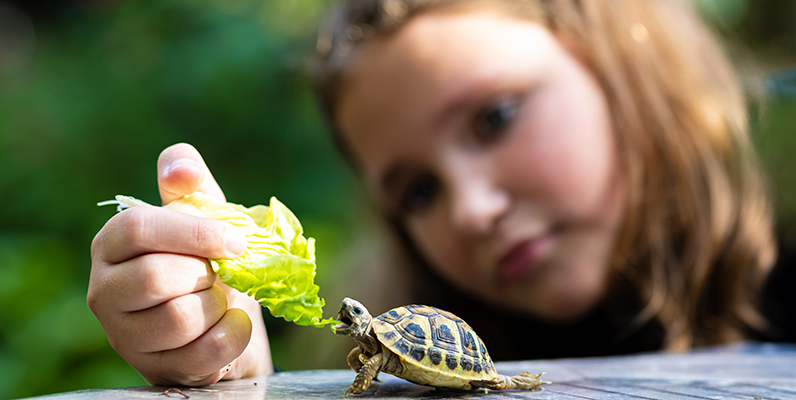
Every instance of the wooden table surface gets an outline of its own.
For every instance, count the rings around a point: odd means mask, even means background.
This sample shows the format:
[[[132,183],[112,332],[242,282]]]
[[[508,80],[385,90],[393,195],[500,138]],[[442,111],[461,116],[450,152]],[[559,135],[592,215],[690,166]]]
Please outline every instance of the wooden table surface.
[[[474,391],[470,392],[435,389],[412,384],[385,374],[380,375],[381,383],[376,383],[359,398],[434,399],[447,398],[508,399],[692,399],[730,400],[735,399],[796,399],[796,345],[744,343],[735,345],[707,348],[683,354],[651,353],[627,356],[497,363],[497,370],[503,374],[515,374],[521,371],[546,372],[545,379],[552,382],[542,391]],[[191,399],[234,399],[238,400],[281,399],[344,399],[343,394],[355,376],[354,371],[338,370],[317,370],[278,373],[268,377],[223,382],[203,388],[179,388]],[[37,399],[79,400],[102,399],[183,399],[184,397],[173,391],[164,396],[165,387],[135,387],[130,388],[87,390],[40,397]]]

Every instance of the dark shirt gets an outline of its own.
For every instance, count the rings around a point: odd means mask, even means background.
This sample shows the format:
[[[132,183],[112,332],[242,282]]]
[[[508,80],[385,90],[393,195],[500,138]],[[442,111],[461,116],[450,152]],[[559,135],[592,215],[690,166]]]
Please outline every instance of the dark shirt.
[[[768,277],[762,291],[760,309],[764,317],[768,320],[769,326],[764,332],[751,332],[749,336],[752,340],[796,343],[796,246],[793,241],[785,239],[780,242],[777,262]]]
[[[610,308],[601,303],[585,316],[573,322],[556,324],[528,314],[500,308],[474,298],[453,288],[431,273],[423,278],[425,290],[419,290],[416,295],[418,303],[429,304],[450,311],[466,321],[483,340],[493,360],[498,361],[617,355],[661,349],[664,331],[654,319],[634,329],[628,329],[629,319],[621,320],[613,313],[606,311]],[[426,285],[431,285],[434,291],[428,292]]]
[[[617,304],[599,304],[591,312],[574,322],[557,324],[518,312],[511,311],[485,303],[453,288],[431,272],[425,271],[418,278],[415,296],[420,304],[430,304],[452,312],[467,322],[483,340],[492,358],[497,361],[616,355],[661,350],[665,331],[655,318],[631,330],[630,320],[641,308],[641,304],[623,304],[625,318],[616,312]],[[796,246],[781,246],[778,261],[772,270],[761,293],[761,313],[769,322],[769,327],[763,332],[747,331],[747,339],[758,341],[796,342]],[[611,290],[632,291],[629,282],[624,282]],[[632,294],[615,296],[615,298],[634,298]]]

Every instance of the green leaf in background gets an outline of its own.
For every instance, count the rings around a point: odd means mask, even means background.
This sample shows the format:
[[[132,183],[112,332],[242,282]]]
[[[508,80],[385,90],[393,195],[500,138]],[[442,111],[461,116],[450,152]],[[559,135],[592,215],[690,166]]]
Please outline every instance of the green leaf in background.
[[[322,319],[322,308],[326,303],[318,296],[319,286],[313,283],[316,274],[314,238],[304,238],[301,224],[292,212],[274,197],[270,199],[270,206],[259,205],[249,208],[237,204],[225,203],[196,191],[163,207],[197,216],[211,218],[232,224],[244,232],[247,237],[247,250],[237,259],[209,259],[213,270],[219,274],[221,281],[229,286],[254,297],[263,306],[268,308],[272,315],[300,325],[321,327],[337,321],[333,319]],[[119,211],[146,203],[131,197],[118,195],[115,201],[100,202],[99,205],[119,204]]]

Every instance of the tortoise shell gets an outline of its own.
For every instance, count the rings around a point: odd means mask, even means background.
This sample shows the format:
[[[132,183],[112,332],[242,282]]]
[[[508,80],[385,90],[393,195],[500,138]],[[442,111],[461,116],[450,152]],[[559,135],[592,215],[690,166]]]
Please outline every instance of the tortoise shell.
[[[483,342],[467,323],[452,313],[429,306],[410,305],[393,309],[375,318],[372,323],[373,331],[383,346],[399,356],[404,366],[404,372],[397,376],[421,384],[429,384],[435,386],[462,387],[462,381],[490,380],[497,377],[493,362]]]

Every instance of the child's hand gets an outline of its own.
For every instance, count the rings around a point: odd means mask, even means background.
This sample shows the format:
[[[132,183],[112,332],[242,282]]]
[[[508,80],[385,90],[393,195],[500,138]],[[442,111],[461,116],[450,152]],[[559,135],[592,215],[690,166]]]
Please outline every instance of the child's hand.
[[[245,236],[230,225],[213,219],[201,218],[157,207],[139,206],[120,212],[106,223],[92,243],[92,267],[87,299],[89,306],[101,323],[112,347],[151,384],[200,386],[214,383],[222,378],[229,379],[268,374],[272,372],[270,353],[259,304],[253,299],[220,283],[205,258],[235,258],[245,250]],[[224,201],[224,196],[198,152],[191,145],[179,144],[163,150],[158,161],[158,183],[163,205],[197,190]]]

